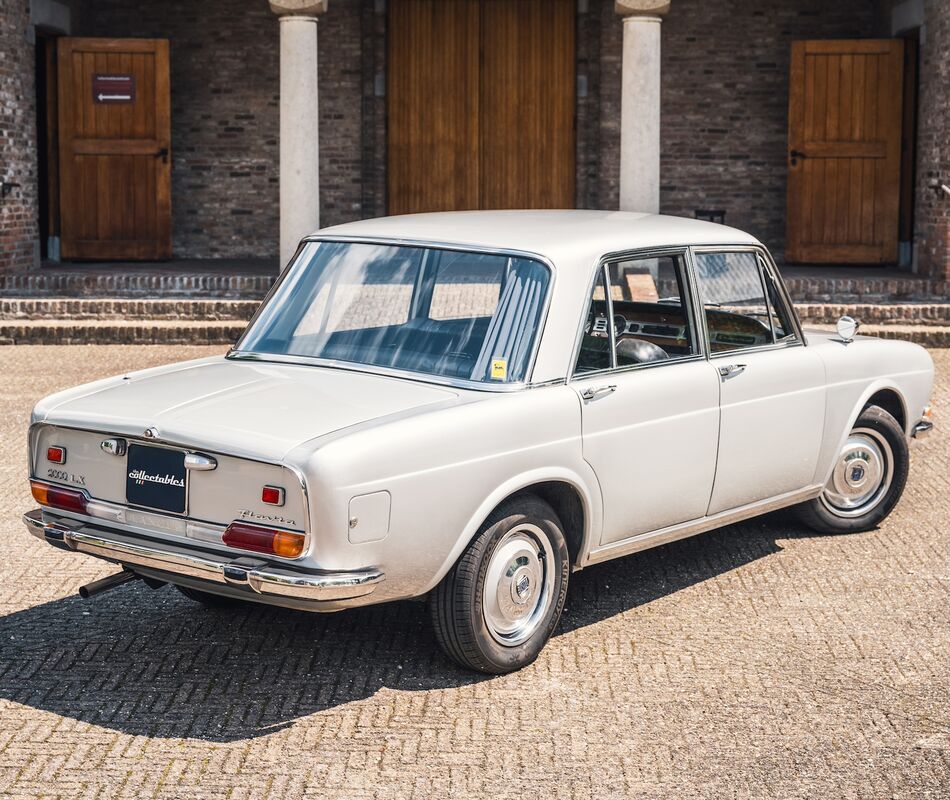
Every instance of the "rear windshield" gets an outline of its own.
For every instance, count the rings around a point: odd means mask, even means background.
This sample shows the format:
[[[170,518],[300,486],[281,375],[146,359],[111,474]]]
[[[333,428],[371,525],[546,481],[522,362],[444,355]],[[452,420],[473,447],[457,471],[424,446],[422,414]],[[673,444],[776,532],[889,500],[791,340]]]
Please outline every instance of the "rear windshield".
[[[307,357],[408,371],[445,378],[492,383],[518,383],[526,380],[550,279],[550,270],[539,261],[519,256],[460,251],[426,247],[365,243],[307,242],[290,271],[237,346],[237,352]]]

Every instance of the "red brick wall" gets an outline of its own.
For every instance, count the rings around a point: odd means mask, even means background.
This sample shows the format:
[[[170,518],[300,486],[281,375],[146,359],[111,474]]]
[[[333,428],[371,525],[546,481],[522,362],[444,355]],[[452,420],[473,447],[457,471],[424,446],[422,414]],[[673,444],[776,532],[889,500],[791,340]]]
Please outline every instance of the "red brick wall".
[[[29,19],[29,0],[0,0],[0,179],[23,184],[0,200],[0,270],[32,268],[38,233],[36,209],[37,202],[35,133],[34,50],[26,38]]]
[[[674,0],[662,24],[661,148],[661,212],[692,217],[696,209],[725,209],[726,223],[753,232],[781,257],[785,239],[788,78],[791,41],[798,39],[865,38],[876,35],[874,5],[866,0],[716,0]],[[595,203],[610,208],[618,205],[620,91],[622,22],[613,10],[613,2],[590,2],[600,15],[600,179]]]
[[[279,58],[278,19],[263,0],[87,0],[86,11],[78,23],[83,36],[170,38],[173,163],[173,248],[175,257],[276,257],[278,247]],[[360,0],[336,0],[319,22],[321,185],[321,221],[324,226],[360,217],[361,206],[361,5]]]
[[[916,217],[915,233],[919,271],[936,279],[950,279],[950,195],[935,192],[928,184],[932,178],[950,186],[950,54],[950,3],[945,0],[926,0],[920,59],[917,168]]]

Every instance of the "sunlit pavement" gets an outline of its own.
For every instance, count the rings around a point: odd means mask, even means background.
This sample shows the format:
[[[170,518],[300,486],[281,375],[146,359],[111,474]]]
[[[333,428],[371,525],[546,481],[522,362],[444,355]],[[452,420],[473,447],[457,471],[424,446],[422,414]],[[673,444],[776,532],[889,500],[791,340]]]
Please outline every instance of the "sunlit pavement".
[[[406,603],[326,616],[259,608],[217,613],[197,606],[169,587],[154,592],[138,582],[85,602],[75,594],[79,585],[115,571],[101,561],[55,550],[27,535],[19,515],[32,507],[26,482],[25,437],[31,403],[50,391],[113,373],[221,351],[196,347],[0,347],[0,446],[2,450],[0,536],[0,797],[328,798],[732,798],[946,798],[950,792],[950,382],[950,350],[932,351],[939,370],[935,435],[914,447],[911,478],[901,504],[879,531],[834,537],[812,535],[784,512],[574,574],[561,627],[536,664],[515,675],[491,678],[460,671],[438,652],[422,603]]]

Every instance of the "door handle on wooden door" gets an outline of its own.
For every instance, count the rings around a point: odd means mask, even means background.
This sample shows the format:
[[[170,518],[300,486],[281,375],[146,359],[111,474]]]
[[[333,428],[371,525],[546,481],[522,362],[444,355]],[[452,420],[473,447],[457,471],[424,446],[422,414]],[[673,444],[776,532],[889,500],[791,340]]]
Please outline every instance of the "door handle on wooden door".
[[[724,379],[728,379],[737,376],[746,370],[746,364],[731,364],[726,366],[718,368],[719,375]]]
[[[581,397],[585,400],[593,400],[599,397],[616,391],[617,387],[616,385],[605,385],[601,386],[584,389],[581,393]]]

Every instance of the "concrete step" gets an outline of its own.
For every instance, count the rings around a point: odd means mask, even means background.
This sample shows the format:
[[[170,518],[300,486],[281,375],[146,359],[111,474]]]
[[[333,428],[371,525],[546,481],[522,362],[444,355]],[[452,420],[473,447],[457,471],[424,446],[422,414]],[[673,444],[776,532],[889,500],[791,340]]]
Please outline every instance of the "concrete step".
[[[57,320],[162,320],[195,321],[233,320],[244,322],[248,321],[259,305],[258,300],[222,299],[189,299],[77,298],[54,297],[24,298],[0,298],[0,320],[17,321],[24,320],[40,320],[50,322]]]
[[[945,303],[950,302],[950,281],[929,279],[912,275],[887,275],[879,278],[871,271],[862,271],[846,278],[849,269],[844,266],[820,272],[799,268],[779,268],[791,296],[796,303],[865,303],[869,304],[915,302]]]
[[[247,322],[260,304],[255,300],[225,299],[202,299],[72,298],[58,297],[20,298],[0,298],[0,321],[37,320],[51,322],[58,320],[90,320],[97,321],[120,320],[163,320],[196,321],[230,320]],[[831,304],[804,303],[795,305],[799,314],[805,323],[834,324],[842,315],[850,315],[865,325],[950,325],[950,303],[854,304],[835,303]]]
[[[190,271],[118,265],[110,268],[63,267],[52,269],[46,268],[31,272],[0,274],[0,297],[9,298],[13,297],[126,298],[243,299],[260,301],[277,278],[277,268],[229,272],[225,270]]]
[[[212,344],[226,346],[233,344],[245,329],[244,322],[237,320],[184,320],[171,319],[117,320],[73,319],[26,319],[0,321],[0,344]],[[890,324],[886,325],[863,325],[860,334],[912,341],[931,347],[950,348],[950,325],[916,324]],[[809,327],[828,330],[833,329],[833,324],[807,323]]]
[[[0,344],[196,344],[213,344],[227,347],[234,343],[246,327],[244,322],[227,320],[194,321],[158,320],[21,320],[0,322]]]
[[[867,325],[884,326],[894,325],[909,326],[923,325],[934,326],[950,326],[950,301],[941,303],[892,303],[888,304],[810,303],[796,303],[795,307],[800,318],[807,324],[833,324],[842,316],[850,316],[862,323],[862,332]]]

